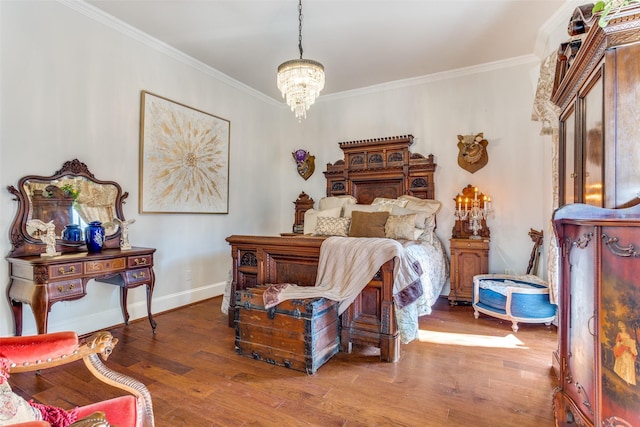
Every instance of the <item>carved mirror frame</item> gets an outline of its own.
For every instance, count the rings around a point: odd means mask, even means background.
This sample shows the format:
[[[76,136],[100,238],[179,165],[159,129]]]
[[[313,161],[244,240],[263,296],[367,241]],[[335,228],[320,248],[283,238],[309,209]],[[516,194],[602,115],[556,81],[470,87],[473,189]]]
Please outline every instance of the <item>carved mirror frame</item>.
[[[32,219],[43,219],[41,218],[32,218],[36,196],[40,203],[48,203],[47,209],[53,209],[63,211],[70,210],[77,195],[70,195],[62,188],[55,184],[73,179],[85,180],[90,183],[105,186],[111,191],[115,193],[113,205],[109,207],[109,211],[114,213],[115,217],[124,221],[123,206],[124,201],[128,196],[128,192],[123,193],[119,184],[113,181],[97,180],[84,163],[74,159],[63,164],[62,168],[50,176],[27,175],[19,180],[17,188],[13,186],[7,186],[8,191],[15,196],[14,200],[18,201],[18,209],[10,229],[10,240],[13,247],[8,256],[21,256],[36,255],[45,252],[46,243],[38,237],[28,231],[27,222]],[[85,241],[70,241],[61,239],[62,230],[56,228],[56,250],[60,252],[79,252],[86,251]],[[118,248],[120,244],[120,228],[114,222],[107,225],[108,230],[103,247],[108,248]],[[27,189],[32,182],[37,182],[43,189],[35,194],[29,194]],[[113,190],[107,187],[113,186]]]

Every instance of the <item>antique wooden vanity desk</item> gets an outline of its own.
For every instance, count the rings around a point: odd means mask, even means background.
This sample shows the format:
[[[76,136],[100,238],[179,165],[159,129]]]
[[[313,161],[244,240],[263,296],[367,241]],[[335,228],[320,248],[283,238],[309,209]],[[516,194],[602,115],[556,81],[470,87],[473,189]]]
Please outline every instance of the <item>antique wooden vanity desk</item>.
[[[32,307],[38,334],[47,333],[48,313],[55,302],[80,299],[86,295],[87,283],[92,279],[120,287],[121,307],[125,323],[128,323],[127,298],[128,289],[146,285],[148,318],[154,333],[157,325],[151,314],[151,302],[155,278],[153,270],[154,248],[133,247],[129,250],[120,250],[121,228],[113,222],[114,217],[124,221],[122,204],[128,193],[123,193],[117,182],[97,180],[84,163],[76,159],[65,163],[61,169],[51,176],[25,176],[19,182],[17,188],[9,185],[8,189],[18,202],[18,209],[10,230],[12,249],[8,256],[10,281],[7,293],[13,312],[16,335],[22,335],[22,321],[23,303]],[[79,217],[88,222],[98,220],[105,225],[106,235],[102,251],[88,254],[84,241],[62,240],[62,231],[67,224],[79,224]],[[30,221],[36,219],[46,222],[52,221],[56,226],[56,256],[41,256],[46,248],[39,231],[30,226]]]

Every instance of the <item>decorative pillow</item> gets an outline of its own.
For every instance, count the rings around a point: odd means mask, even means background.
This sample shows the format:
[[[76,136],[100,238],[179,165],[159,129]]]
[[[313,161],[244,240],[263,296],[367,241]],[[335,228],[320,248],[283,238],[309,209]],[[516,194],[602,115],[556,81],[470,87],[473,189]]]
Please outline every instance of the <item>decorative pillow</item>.
[[[442,204],[440,201],[429,199],[421,199],[414,196],[406,195],[402,195],[398,199],[407,201],[406,208],[417,211],[423,211],[428,214],[424,223],[424,228],[429,231],[435,230],[436,224],[436,215],[441,208]]]
[[[325,210],[337,207],[343,208],[345,205],[352,204],[357,204],[357,199],[350,195],[344,195],[342,196],[334,196],[324,197],[320,199],[318,206],[318,210]]]
[[[38,421],[42,420],[41,416],[39,411],[31,406],[25,399],[12,392],[8,382],[4,381],[4,383],[0,384],[0,425],[3,426],[34,421]]]
[[[418,211],[425,211],[433,215],[437,214],[441,208],[442,204],[440,201],[429,199],[421,199],[414,196],[407,195],[399,196],[398,200],[403,200],[407,202],[405,206],[406,208]]]
[[[303,234],[313,234],[315,230],[317,223],[317,219],[319,216],[328,217],[340,217],[342,207],[336,207],[331,209],[321,210],[310,209],[305,212],[304,220]]]
[[[349,237],[385,237],[385,224],[389,216],[389,212],[366,212],[354,211],[352,214],[351,223],[349,233]]]
[[[378,197],[373,200],[372,205],[382,205],[386,207],[385,211],[386,210],[391,210],[392,206],[404,207],[407,205],[408,201],[399,199],[394,199],[379,197]]]
[[[361,212],[380,212],[382,205],[355,204],[349,204],[344,207],[342,216],[347,217],[352,217],[352,213],[356,211]]]
[[[350,224],[352,218],[340,217],[327,217],[319,216],[317,219],[317,223],[314,234],[316,235],[335,236],[340,236],[347,237]]]
[[[414,240],[415,220],[416,214],[411,214],[407,215],[392,215],[388,217],[385,227],[385,234],[387,238],[397,239]]]
[[[415,214],[416,216],[415,227],[417,228],[424,229],[427,218],[431,216],[428,212],[406,208],[399,207],[394,205],[391,211],[391,215],[406,215]]]

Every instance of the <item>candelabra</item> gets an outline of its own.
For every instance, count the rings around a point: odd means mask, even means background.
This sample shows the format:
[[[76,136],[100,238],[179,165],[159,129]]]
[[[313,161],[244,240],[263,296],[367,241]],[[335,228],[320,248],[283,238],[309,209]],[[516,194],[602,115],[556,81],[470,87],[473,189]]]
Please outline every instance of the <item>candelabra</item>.
[[[474,189],[474,196],[471,200],[471,204],[469,208],[469,199],[467,196],[464,200],[464,206],[463,203],[462,195],[457,196],[457,208],[454,213],[456,220],[469,222],[469,228],[473,233],[468,239],[483,239],[477,232],[482,229],[482,220],[486,220],[491,211],[491,198],[485,195],[481,198],[478,197],[478,190],[476,186]]]

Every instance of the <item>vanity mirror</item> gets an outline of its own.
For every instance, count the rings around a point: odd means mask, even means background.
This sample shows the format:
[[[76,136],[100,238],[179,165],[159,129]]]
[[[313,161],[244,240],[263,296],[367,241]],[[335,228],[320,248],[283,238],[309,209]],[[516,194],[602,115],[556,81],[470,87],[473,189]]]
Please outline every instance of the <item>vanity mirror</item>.
[[[64,163],[63,167],[51,176],[25,176],[19,182],[17,188],[9,185],[8,190],[15,196],[18,203],[18,211],[11,228],[12,256],[30,255],[44,252],[46,245],[42,238],[42,232],[28,223],[32,220],[40,220],[46,223],[52,220],[55,226],[56,249],[61,252],[73,252],[86,250],[82,233],[72,232],[65,233],[65,228],[73,231],[74,227],[83,230],[91,221],[100,221],[105,228],[104,248],[114,248],[119,246],[120,228],[114,219],[125,220],[122,209],[122,204],[128,193],[122,193],[121,187],[115,182],[97,180],[84,163],[76,159]]]

